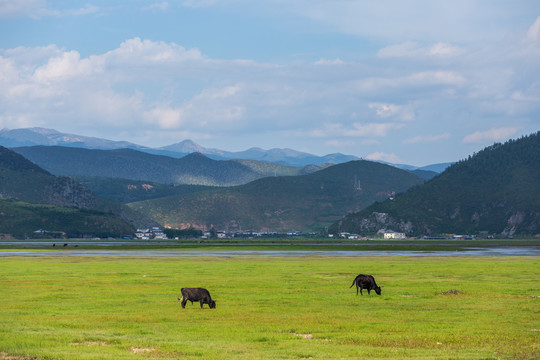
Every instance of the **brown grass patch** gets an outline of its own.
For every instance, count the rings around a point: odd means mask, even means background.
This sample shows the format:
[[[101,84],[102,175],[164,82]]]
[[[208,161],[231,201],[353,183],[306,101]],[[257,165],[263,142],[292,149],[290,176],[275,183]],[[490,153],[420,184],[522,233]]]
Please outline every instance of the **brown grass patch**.
[[[10,355],[4,352],[0,352],[0,360],[40,360],[40,358],[36,357],[28,357],[24,356]]]
[[[131,347],[131,352],[135,353],[136,354],[147,353],[155,351],[155,347],[145,348]]]
[[[76,346],[106,346],[110,345],[107,341],[103,341],[91,341],[75,342],[71,343],[71,345]]]
[[[438,294],[439,295],[457,295],[462,294],[464,293],[458,290],[452,289]]]

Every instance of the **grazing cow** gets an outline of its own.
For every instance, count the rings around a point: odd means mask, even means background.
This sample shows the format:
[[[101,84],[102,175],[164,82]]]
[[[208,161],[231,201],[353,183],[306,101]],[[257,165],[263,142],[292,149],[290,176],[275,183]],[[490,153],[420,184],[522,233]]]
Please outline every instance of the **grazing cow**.
[[[208,290],[203,288],[182,288],[181,291],[182,297],[177,299],[181,302],[182,308],[184,308],[188,300],[193,304],[194,301],[199,301],[202,309],[204,304],[208,304],[211,309],[216,309],[216,303],[212,299]]]
[[[366,289],[368,291],[368,295],[370,295],[370,291],[373,290],[375,291],[377,295],[381,295],[381,287],[377,286],[377,285],[373,276],[369,275],[359,274],[354,280],[352,285],[350,287],[354,286],[356,283],[357,294],[358,296],[358,289],[360,289],[360,294],[363,295],[362,293],[362,289]]]

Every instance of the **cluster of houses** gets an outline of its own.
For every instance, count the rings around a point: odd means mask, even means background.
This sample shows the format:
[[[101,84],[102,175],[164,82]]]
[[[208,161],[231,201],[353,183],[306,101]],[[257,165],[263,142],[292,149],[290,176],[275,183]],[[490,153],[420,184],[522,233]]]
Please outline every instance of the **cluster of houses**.
[[[262,231],[247,230],[245,231],[232,232],[220,231],[203,231],[202,236],[203,239],[210,238],[214,236],[219,239],[242,238],[260,238],[258,237],[267,238],[293,237],[305,236],[309,236],[314,234],[307,234],[300,231],[292,230],[285,233]]]
[[[157,227],[153,227],[151,228],[141,229],[137,229],[135,236],[138,239],[144,240],[157,239],[167,239],[167,235],[163,232],[161,228]]]
[[[384,239],[405,239],[406,237],[405,233],[396,232],[392,231],[383,231],[382,234]],[[358,240],[363,238],[358,234],[353,234],[346,232],[342,232],[338,234],[339,239],[340,238]],[[330,234],[329,237],[333,237],[333,234]]]
[[[305,233],[295,230],[291,230],[287,232],[279,232],[257,231],[249,230],[238,232],[231,232],[211,230],[212,231],[203,231],[201,238],[204,239],[216,238],[221,239],[246,238],[279,238],[302,237],[312,237],[321,235],[316,233]],[[137,229],[135,236],[136,239],[145,240],[167,240],[168,238],[164,231],[159,227],[154,227],[150,228],[145,228]],[[66,237],[66,233],[57,231],[49,231],[41,229],[34,231],[34,237],[39,237],[62,238]],[[384,239],[407,239],[405,233],[388,230],[381,230],[377,233]],[[364,240],[369,238],[357,234],[345,232],[337,234],[328,234],[328,238],[337,238],[353,240]],[[423,236],[424,239],[461,239],[472,240],[476,239],[476,235],[455,235],[451,234],[446,236],[436,237]],[[494,237],[490,237],[486,235],[489,239]]]
[[[285,237],[304,236],[308,236],[312,234],[305,234],[299,231],[293,230],[284,233],[261,231],[248,230],[240,232],[231,232],[210,230],[202,231],[202,239],[216,238],[221,239],[242,238],[265,237]],[[160,227],[153,227],[151,228],[141,229],[137,229],[135,236],[137,239],[144,240],[154,240],[169,239]]]
[[[249,230],[240,232],[212,231],[207,230],[202,232],[202,238],[206,239],[214,237],[220,239],[243,238],[266,237],[272,238],[287,237],[313,236],[315,233],[303,233],[300,231],[292,230],[285,233],[258,231]],[[138,239],[144,240],[161,239],[168,239],[166,235],[160,227],[153,227],[152,228],[142,229],[138,229],[134,236]],[[396,232],[390,230],[382,232],[382,234],[384,239],[405,239],[406,237],[405,233]],[[359,240],[363,238],[359,235],[345,232],[340,232],[337,237],[346,239]],[[334,237],[334,234],[329,234],[330,239]]]
[[[258,231],[249,230],[240,232],[212,231],[207,230],[202,232],[202,239],[216,238],[221,239],[244,238],[255,238],[259,237],[266,238],[305,237],[315,236],[315,233],[303,233],[300,231],[292,230],[285,233]],[[138,239],[144,240],[161,239],[169,239],[160,227],[152,227],[152,228],[142,229],[138,229],[134,236]],[[383,239],[406,239],[405,233],[392,231],[393,230],[385,230],[379,232]],[[336,235],[330,233],[328,237],[333,238],[335,237],[344,239],[357,240],[367,239],[358,234],[355,234],[346,232],[342,232]],[[453,235],[452,239],[475,239],[475,235]],[[447,239],[449,237],[440,237],[443,239]]]

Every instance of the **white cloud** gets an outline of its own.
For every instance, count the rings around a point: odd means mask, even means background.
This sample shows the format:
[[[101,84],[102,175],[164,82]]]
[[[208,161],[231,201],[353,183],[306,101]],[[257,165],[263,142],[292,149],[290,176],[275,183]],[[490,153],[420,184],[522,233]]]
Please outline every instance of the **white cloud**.
[[[155,3],[144,8],[144,10],[155,11],[166,11],[169,7],[169,3],[167,2],[161,2],[159,3]]]
[[[527,33],[526,38],[530,41],[531,41],[535,42],[540,40],[540,16],[538,16],[536,20],[530,27]]]
[[[369,103],[368,106],[371,109],[375,109],[377,117],[385,118],[392,117],[399,120],[410,121],[414,120],[415,116],[414,109],[412,105],[408,105],[404,106],[400,105],[383,103]]]
[[[177,45],[134,38],[123,42],[118,48],[101,55],[94,55],[84,58],[76,51],[62,51],[54,47],[30,49],[18,48],[0,52],[0,103],[7,104],[0,113],[5,126],[16,127],[23,124],[19,119],[37,118],[39,112],[44,119],[51,115],[59,125],[63,117],[75,119],[83,126],[85,119],[95,117],[97,122],[106,127],[126,126],[123,119],[129,118],[132,126],[143,131],[149,126],[170,130],[183,126],[195,128],[210,124],[216,129],[224,129],[229,126],[236,127],[235,122],[241,121],[247,111],[242,92],[244,85],[240,83],[227,84],[228,80],[221,76],[223,83],[219,87],[208,84],[197,94],[191,91],[179,101],[175,94],[185,80],[193,77],[202,83],[206,82],[205,78],[237,68],[249,69],[257,64],[247,61],[212,61],[207,59],[196,49],[189,50]],[[145,88],[150,80],[157,84],[158,94]],[[7,116],[11,111],[19,112],[19,117]],[[31,108],[22,106],[29,103],[33,104]]]
[[[239,100],[238,95],[241,91],[242,87],[241,83],[234,86],[227,86],[223,88],[214,88],[206,89],[198,95],[194,97],[185,106],[186,111],[190,121],[198,123],[201,126],[206,126],[212,124],[215,130],[230,123],[242,119],[246,111],[245,106]]]
[[[366,156],[366,159],[376,161],[383,161],[392,163],[396,163],[400,162],[399,157],[394,153],[375,152]]]
[[[443,57],[452,57],[461,55],[464,51],[460,48],[452,45],[449,43],[439,42],[435,44],[428,48],[428,55],[432,56]]]
[[[484,42],[491,39],[501,39],[515,28],[515,24],[530,14],[538,13],[539,5],[536,1],[521,1],[509,3],[486,0],[457,0],[451,1],[411,0],[407,1],[397,0],[365,1],[344,0],[340,1],[312,0],[298,0],[292,1],[274,0],[284,10],[315,21],[321,26],[329,27],[333,31],[337,31],[376,41],[383,41],[389,43],[412,41],[429,42],[467,43]]]
[[[348,125],[337,123],[329,123],[320,128],[314,129],[308,132],[299,132],[297,136],[307,136],[315,138],[323,138],[327,137],[331,138],[344,137],[346,138],[351,137],[359,138],[382,137],[386,136],[391,131],[401,128],[404,125],[397,123],[355,123]]]
[[[347,136],[364,137],[371,136],[378,137],[382,137],[387,135],[389,131],[401,128],[402,126],[401,124],[391,123],[375,123],[363,124],[355,123],[352,130],[346,132],[345,135]]]
[[[81,60],[79,52],[74,51],[66,52],[57,57],[50,58],[47,64],[35,70],[34,77],[39,83],[48,83],[52,81],[59,81],[67,79],[74,80],[79,77],[84,77],[89,76],[95,73],[99,73],[103,72],[104,60],[100,57],[93,57]]]
[[[57,10],[50,7],[45,0],[0,0],[0,18],[29,17],[33,19],[38,19],[44,17],[56,17],[58,18],[68,16],[83,16],[100,12],[100,8],[94,5],[88,4],[81,8]]]
[[[27,16],[34,17],[39,16],[45,12],[46,4],[46,0],[19,0],[15,1],[11,0],[0,0],[0,18],[7,18],[12,17]]]
[[[419,54],[418,45],[417,43],[410,41],[399,44],[388,46],[381,49],[377,52],[377,56],[381,58],[406,57],[404,56],[416,56]]]
[[[70,101],[73,103],[67,103],[62,107],[60,112],[67,123],[75,119],[83,125],[94,128],[99,127],[116,131],[138,125],[142,123],[141,115],[144,109],[148,106],[142,93],[136,92],[130,94],[117,92],[112,89],[106,87],[94,88],[86,88],[87,83],[83,82],[82,85],[86,89],[75,89],[77,92],[74,96],[70,95],[61,97],[59,101]]]
[[[459,56],[463,54],[464,50],[449,43],[439,42],[427,47],[421,47],[415,42],[408,41],[400,44],[388,46],[381,49],[377,52],[377,56],[381,58],[388,58],[411,57],[419,58],[434,57],[438,57],[442,58]]]
[[[374,103],[370,103],[369,106],[370,109],[375,109],[376,111],[376,115],[380,117],[384,118],[395,115],[400,111],[401,108],[402,107],[394,104]]]
[[[16,65],[11,59],[7,59],[0,56],[0,86],[3,85],[2,87],[6,91],[8,90],[6,85],[11,82],[15,80],[17,76],[17,72]]]
[[[345,62],[338,58],[331,60],[323,58],[320,59],[313,64],[318,65],[329,66],[336,65],[341,65],[345,64]]]
[[[230,86],[223,88],[217,88],[205,89],[199,94],[188,101],[177,107],[173,107],[166,105],[160,105],[144,113],[146,122],[157,126],[161,129],[177,129],[181,127],[188,127],[192,129],[198,128],[202,129],[210,125],[213,130],[225,127],[229,124],[241,119],[245,114],[245,110],[244,106],[237,104],[233,97],[241,90],[242,84],[234,86]]]
[[[404,140],[403,143],[406,144],[429,143],[434,143],[438,142],[442,140],[446,140],[452,136],[448,133],[442,133],[444,134],[434,135],[423,135],[417,136],[410,138]]]
[[[520,90],[515,91],[511,96],[512,101],[513,100],[525,102],[529,102],[537,104],[540,104],[540,83],[537,88],[533,88]]]
[[[518,128],[511,128],[506,127],[502,128],[493,128],[489,130],[485,131],[479,131],[468,135],[461,141],[464,143],[487,143],[499,141],[506,140],[517,133]]]
[[[173,43],[169,44],[162,42],[157,42],[149,40],[142,40],[137,37],[123,42],[118,49],[113,50],[103,55],[111,62],[118,62],[135,64],[158,65],[155,63],[177,63],[183,61],[204,61],[204,58],[198,49],[190,49],[188,50],[181,46]]]
[[[23,68],[30,67],[35,68],[35,67],[45,63],[50,59],[59,56],[64,52],[54,45],[47,45],[49,46],[37,47],[22,47],[22,46],[11,49],[5,49],[3,57],[12,61],[17,64],[18,67]]]
[[[81,16],[98,13],[101,9],[98,7],[93,5],[87,4],[85,7],[77,9],[69,9],[64,11],[63,15],[68,16]]]
[[[177,128],[182,125],[185,111],[180,108],[161,107],[157,107],[153,109],[144,113],[148,123],[153,124],[157,124],[160,129],[172,129]]]
[[[368,96],[391,97],[397,94],[401,97],[418,100],[417,96],[422,92],[427,96],[433,96],[435,89],[451,93],[453,88],[460,88],[466,86],[469,82],[465,75],[453,70],[437,70],[417,71],[411,72],[408,70],[397,71],[393,76],[386,74],[384,69],[376,69],[380,76],[352,78],[347,86],[354,86],[354,91]],[[400,63],[390,65],[394,69],[399,68]]]
[[[340,149],[345,147],[352,148],[357,144],[356,142],[352,140],[332,139],[330,140],[326,140],[324,143],[325,146],[332,148],[336,148]]]
[[[202,94],[197,97],[199,99],[208,99],[213,100],[227,98],[235,95],[242,89],[243,85],[241,84],[237,84],[233,86],[229,86],[219,89],[208,89],[204,90]]]
[[[208,7],[212,6],[218,3],[220,1],[218,0],[187,0],[183,2],[182,1],[182,6],[193,8],[197,8]]]
[[[417,72],[405,78],[405,82],[412,84],[437,85],[455,85],[457,86],[465,84],[466,80],[462,75],[454,71],[438,70],[433,71],[429,71]]]

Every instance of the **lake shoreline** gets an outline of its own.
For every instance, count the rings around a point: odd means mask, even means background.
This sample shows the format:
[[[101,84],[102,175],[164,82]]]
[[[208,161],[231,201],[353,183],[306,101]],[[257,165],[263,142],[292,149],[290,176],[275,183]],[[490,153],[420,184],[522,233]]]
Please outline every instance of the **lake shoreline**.
[[[280,257],[301,256],[408,256],[540,256],[540,240],[534,239],[502,240],[424,240],[389,240],[335,241],[307,239],[299,239],[295,241],[279,239],[271,239],[257,240],[243,239],[236,241],[208,240],[180,240],[145,241],[129,240],[62,240],[54,239],[38,241],[18,241],[6,240],[0,241],[0,257],[11,256],[136,256],[163,257],[194,257],[209,256],[226,257],[265,256]]]

